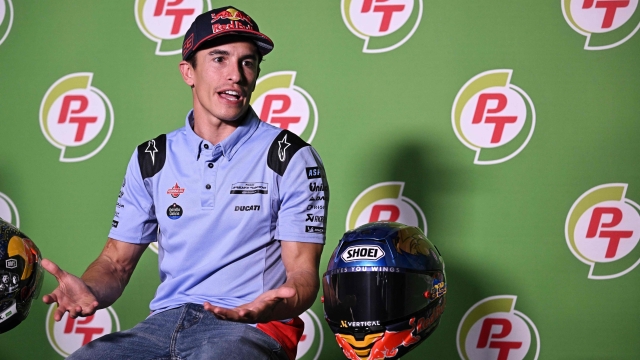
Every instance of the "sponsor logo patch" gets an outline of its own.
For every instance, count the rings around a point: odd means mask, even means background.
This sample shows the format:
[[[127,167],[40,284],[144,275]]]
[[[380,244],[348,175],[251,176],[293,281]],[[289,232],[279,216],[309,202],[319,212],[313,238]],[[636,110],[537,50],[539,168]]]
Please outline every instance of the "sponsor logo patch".
[[[587,276],[590,279],[613,279],[624,275],[628,273],[640,264],[640,209],[640,205],[625,197],[628,185],[623,183],[612,183],[597,186],[582,194],[574,203],[567,216],[565,226],[565,236],[568,247],[576,258],[591,267]]]
[[[41,130],[45,138],[55,147],[61,150],[59,161],[64,162],[79,162],[91,158],[104,148],[110,138],[114,125],[114,112],[110,101],[103,92],[92,86],[93,73],[74,73],[65,76],[56,81],[47,91],[42,100],[39,113]]]
[[[185,189],[180,187],[177,182],[176,183],[174,186],[167,190],[167,194],[171,195],[172,198],[176,198],[180,196],[183,192],[184,194]]]
[[[259,211],[261,206],[259,205],[249,205],[247,206],[235,206],[235,210],[233,211]]]
[[[260,182],[240,182],[238,183],[233,183],[231,189],[230,194],[268,194],[268,183]]]
[[[574,31],[586,37],[584,50],[606,50],[623,44],[636,34],[640,28],[640,11],[638,7],[638,0],[562,0],[561,4],[564,17],[566,21]]]
[[[305,232],[310,233],[325,233],[325,229],[324,227],[316,226],[305,226]]]
[[[343,21],[349,30],[356,36],[364,40],[363,53],[381,53],[393,50],[404,44],[413,36],[421,21],[423,10],[423,0],[341,0],[341,9]]]
[[[540,351],[540,336],[534,323],[523,313],[515,309],[516,295],[503,295],[486,298],[473,305],[462,318],[457,331],[457,346],[460,357],[464,360],[506,359],[538,359]]]
[[[340,320],[341,324],[340,327],[344,328],[349,327],[365,327],[376,326],[380,326],[380,322],[378,321],[371,321],[357,322],[353,322],[344,320]]]
[[[307,208],[307,210],[311,210],[313,209],[320,210],[325,209],[325,205],[308,205]]]
[[[112,223],[112,228],[117,228],[119,223],[119,221],[115,220],[113,220]]]
[[[359,245],[357,246],[351,246],[346,249],[341,255],[342,260],[346,262],[365,260],[375,261],[380,259],[384,257],[385,253],[381,247],[376,245],[368,246]]]
[[[17,267],[17,260],[13,259],[7,259],[5,263],[5,267],[9,269],[12,269]]]
[[[322,169],[319,167],[306,167],[306,174],[308,179],[318,179],[322,177],[323,173],[322,174]]]
[[[275,126],[292,132],[308,143],[312,142],[318,127],[318,110],[312,97],[303,89],[295,85],[296,71],[282,71],[268,74],[258,79],[252,98],[251,105],[261,120]],[[284,154],[279,152],[280,160],[284,161]]]
[[[325,199],[324,195],[319,195],[315,196],[310,196],[312,197],[308,200],[312,202],[315,201],[324,201]]]
[[[325,185],[326,184],[322,183],[311,182],[309,185],[309,190],[312,192],[320,192],[325,191]]]
[[[183,210],[180,205],[174,203],[168,207],[166,212],[168,217],[173,220],[176,220],[180,218],[183,214]]]
[[[324,220],[324,216],[319,216],[312,214],[306,214],[307,216],[305,221],[308,222],[323,222]]]

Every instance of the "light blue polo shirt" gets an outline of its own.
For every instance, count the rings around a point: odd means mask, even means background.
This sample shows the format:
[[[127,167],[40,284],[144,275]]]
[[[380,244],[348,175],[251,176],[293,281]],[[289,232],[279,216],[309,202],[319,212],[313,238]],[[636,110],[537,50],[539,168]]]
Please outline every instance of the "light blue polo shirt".
[[[232,308],[252,301],[259,295],[284,283],[286,276],[282,262],[280,241],[292,241],[324,244],[329,191],[322,162],[314,149],[294,134],[260,121],[250,107],[246,117],[231,135],[218,144],[212,144],[194,133],[192,111],[187,115],[185,127],[145,142],[136,148],[127,168],[109,238],[136,244],[158,242],[160,284],[150,305],[152,312],[162,311],[188,303],[202,303],[207,301],[215,305]]]

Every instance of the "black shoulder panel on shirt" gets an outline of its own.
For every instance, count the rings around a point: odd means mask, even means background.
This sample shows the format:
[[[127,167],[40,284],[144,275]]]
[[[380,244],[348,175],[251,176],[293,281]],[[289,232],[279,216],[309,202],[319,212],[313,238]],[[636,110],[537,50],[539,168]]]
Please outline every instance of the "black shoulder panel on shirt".
[[[287,130],[282,130],[273,141],[268,151],[267,161],[268,167],[281,176],[283,176],[290,161],[297,151],[310,145],[293,133]]]
[[[143,179],[150,178],[159,172],[164,166],[166,158],[166,134],[162,134],[155,138],[141,144],[137,147],[138,153],[138,161]]]

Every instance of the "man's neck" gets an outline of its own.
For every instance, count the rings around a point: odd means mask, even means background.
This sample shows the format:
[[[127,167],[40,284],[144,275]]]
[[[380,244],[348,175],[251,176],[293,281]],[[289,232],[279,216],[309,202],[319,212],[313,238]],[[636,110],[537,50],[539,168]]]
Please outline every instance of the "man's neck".
[[[193,116],[193,129],[196,134],[203,139],[208,141],[215,145],[221,142],[229,136],[244,120],[247,115],[248,111],[241,115],[237,120],[231,121],[224,121],[216,118],[208,114],[205,115],[194,109]]]

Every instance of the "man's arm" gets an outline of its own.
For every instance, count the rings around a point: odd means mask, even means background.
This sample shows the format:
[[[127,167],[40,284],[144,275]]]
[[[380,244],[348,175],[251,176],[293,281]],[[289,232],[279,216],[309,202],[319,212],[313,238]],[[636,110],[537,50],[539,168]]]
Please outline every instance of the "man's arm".
[[[136,244],[128,243],[109,238],[103,250],[96,260],[88,266],[81,279],[61,269],[54,263],[47,259],[43,259],[42,266],[50,273],[55,276],[59,284],[53,292],[43,297],[43,301],[48,304],[58,302],[58,308],[54,315],[54,320],[59,321],[66,311],[73,318],[92,315],[96,310],[110,306],[120,297],[131,276],[140,258],[148,244]]]
[[[287,241],[281,241],[282,259],[286,272],[286,281],[282,286],[264,293],[257,297],[253,302],[231,309],[214,306],[205,301],[204,305],[206,310],[210,311],[220,318],[228,320],[251,323],[260,323],[296,317],[309,308],[315,300],[319,289],[319,264],[323,246],[322,244]]]

